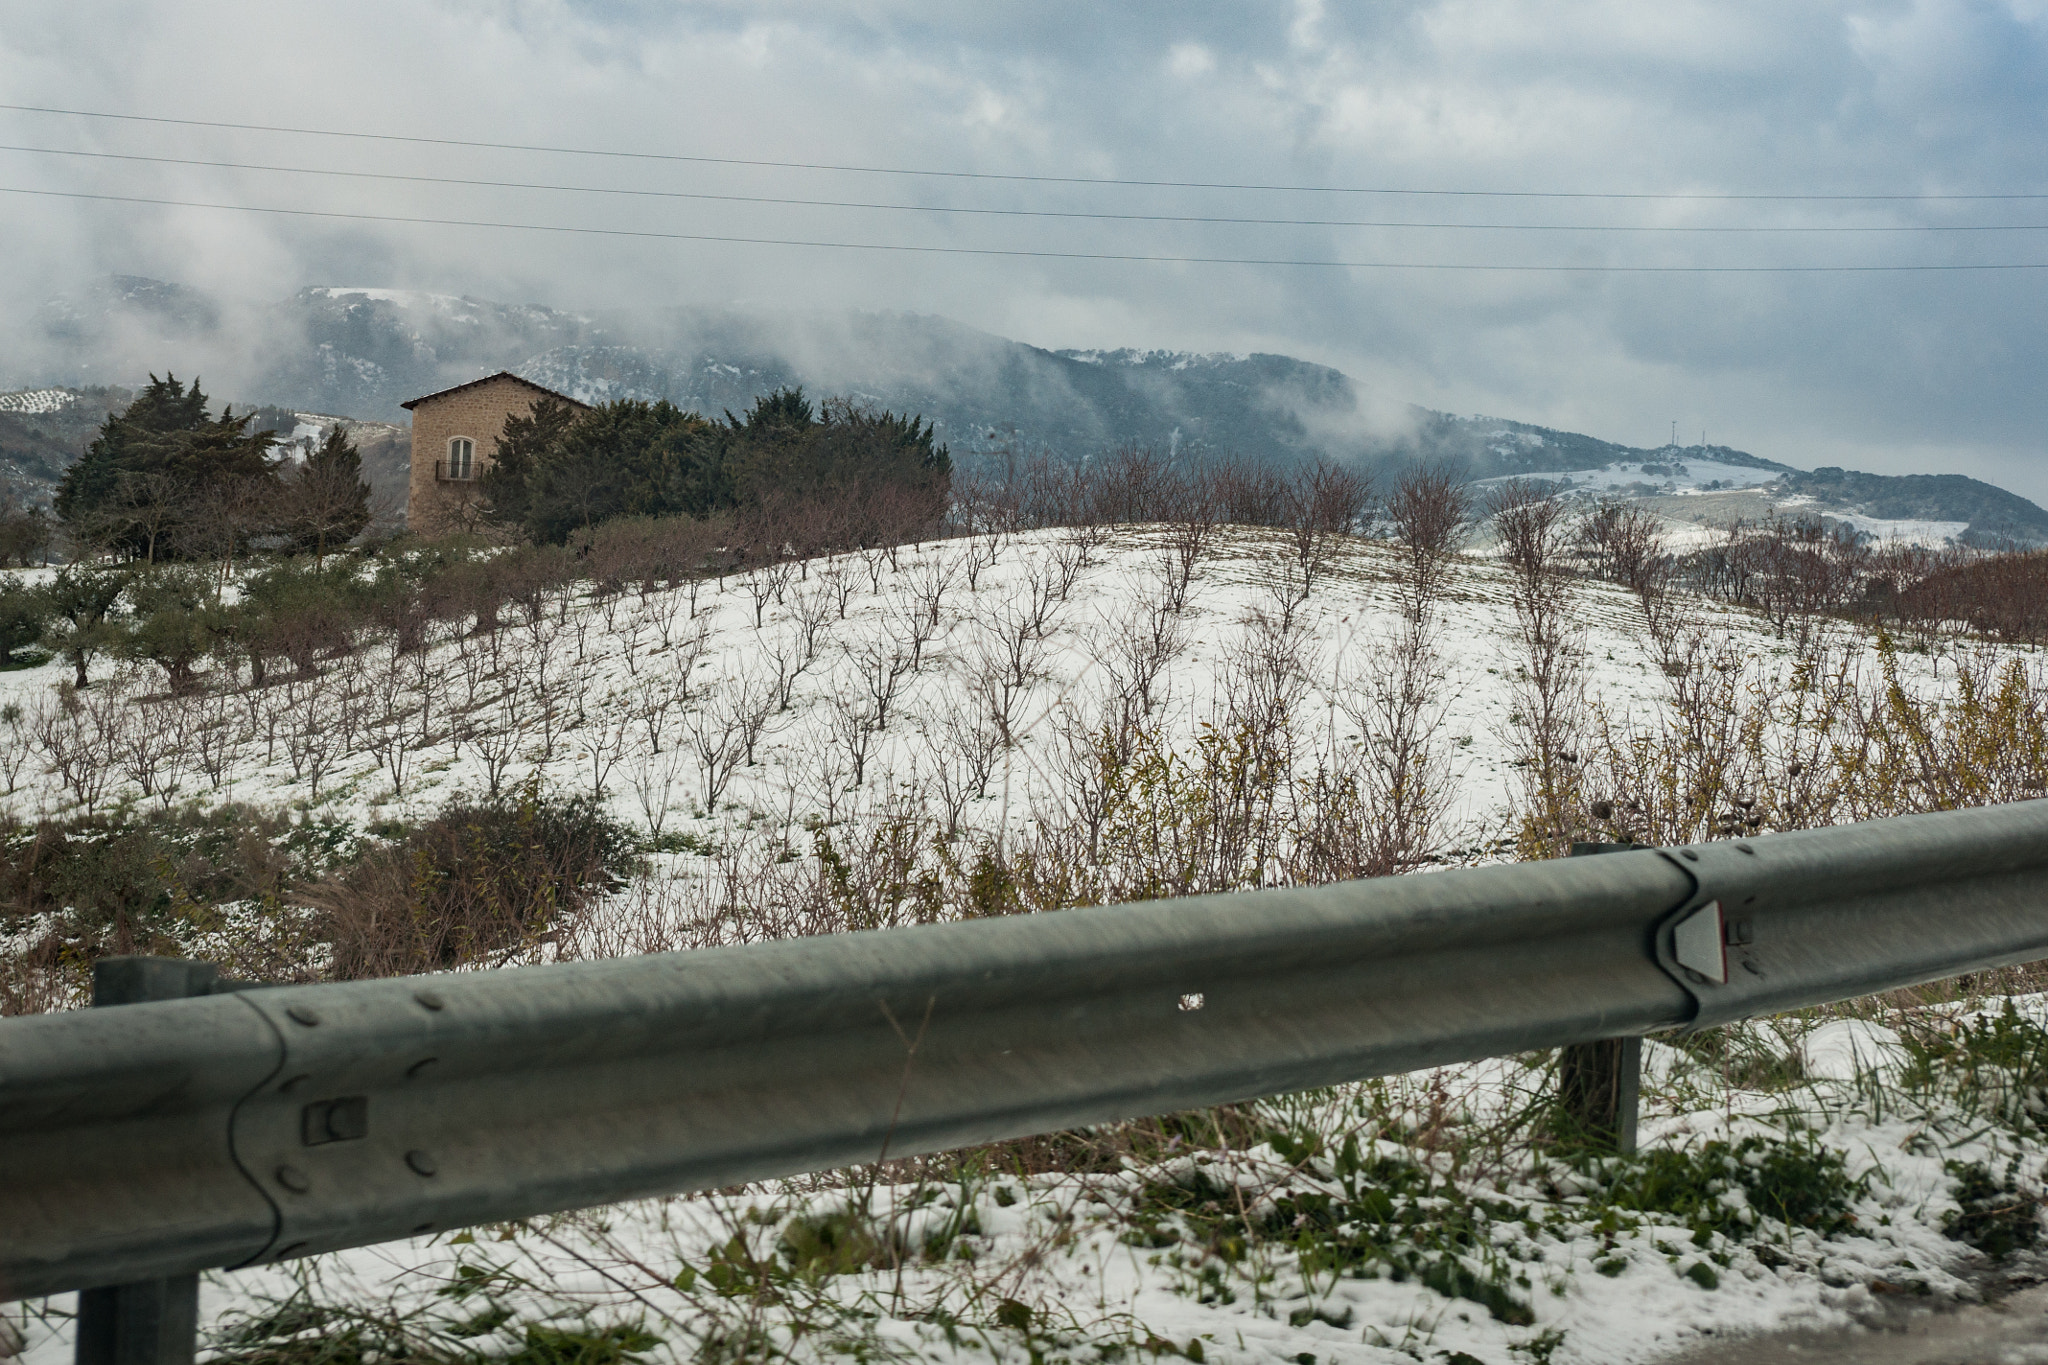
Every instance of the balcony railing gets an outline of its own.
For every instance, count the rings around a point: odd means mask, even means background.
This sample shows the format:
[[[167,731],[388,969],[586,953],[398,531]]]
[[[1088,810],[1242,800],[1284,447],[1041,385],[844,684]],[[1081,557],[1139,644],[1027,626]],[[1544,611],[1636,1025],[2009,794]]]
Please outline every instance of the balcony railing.
[[[437,460],[434,465],[435,479],[442,482],[474,482],[479,472],[473,462],[455,465],[445,460]]]

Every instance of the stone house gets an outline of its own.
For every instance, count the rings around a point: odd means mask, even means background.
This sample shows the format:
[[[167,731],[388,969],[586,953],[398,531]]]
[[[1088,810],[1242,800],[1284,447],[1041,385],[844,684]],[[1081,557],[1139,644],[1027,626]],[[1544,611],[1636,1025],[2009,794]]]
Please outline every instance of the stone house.
[[[513,415],[527,415],[540,397],[554,397],[585,411],[588,405],[504,371],[401,404],[413,414],[406,524],[415,532],[432,535],[469,525],[479,477],[490,467],[506,422]]]

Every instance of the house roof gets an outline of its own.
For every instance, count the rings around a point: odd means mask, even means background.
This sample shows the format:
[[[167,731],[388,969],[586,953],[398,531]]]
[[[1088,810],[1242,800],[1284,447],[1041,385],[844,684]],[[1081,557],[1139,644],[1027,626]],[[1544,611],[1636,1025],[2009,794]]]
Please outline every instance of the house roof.
[[[423,403],[457,393],[502,379],[511,380],[537,392],[568,403],[580,409],[588,409],[589,405],[581,402],[567,395],[540,385],[508,371],[501,371],[475,380],[404,402],[400,406],[409,411]]]

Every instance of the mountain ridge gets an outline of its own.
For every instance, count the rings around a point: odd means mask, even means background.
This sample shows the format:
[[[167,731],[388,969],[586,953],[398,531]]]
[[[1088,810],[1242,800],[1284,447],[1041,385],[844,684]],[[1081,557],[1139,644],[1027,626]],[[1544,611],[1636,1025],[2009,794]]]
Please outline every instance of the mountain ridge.
[[[1214,452],[1290,464],[1321,457],[1380,467],[1439,461],[1475,481],[1527,475],[1644,497],[1773,484],[1794,504],[1886,522],[1882,508],[1911,510],[1910,520],[1976,539],[2048,543],[2048,511],[2004,489],[1959,475],[1826,475],[1727,447],[1642,448],[1508,418],[1450,414],[1383,398],[1335,368],[1275,353],[1036,347],[936,316],[903,312],[757,313],[690,307],[582,313],[426,291],[323,285],[241,311],[182,285],[125,276],[106,279],[77,299],[52,300],[35,316],[37,372],[2,377],[28,388],[135,382],[164,368],[229,375],[208,388],[236,401],[403,424],[402,402],[503,368],[586,401],[661,398],[715,417],[788,384],[924,416],[961,459],[1048,450],[1080,458],[1128,442],[1176,455]],[[9,437],[29,417],[0,410],[0,472],[35,485],[51,475],[50,441]],[[1708,480],[1671,472],[1689,460],[1715,472]],[[11,441],[35,462],[7,459]]]

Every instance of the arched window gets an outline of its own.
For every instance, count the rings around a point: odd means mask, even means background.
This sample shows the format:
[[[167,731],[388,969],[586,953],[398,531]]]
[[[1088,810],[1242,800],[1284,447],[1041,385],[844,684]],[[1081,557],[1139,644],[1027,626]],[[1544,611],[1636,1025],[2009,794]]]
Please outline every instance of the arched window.
[[[474,478],[474,442],[468,437],[453,437],[448,443],[444,477],[450,480],[466,481]]]

